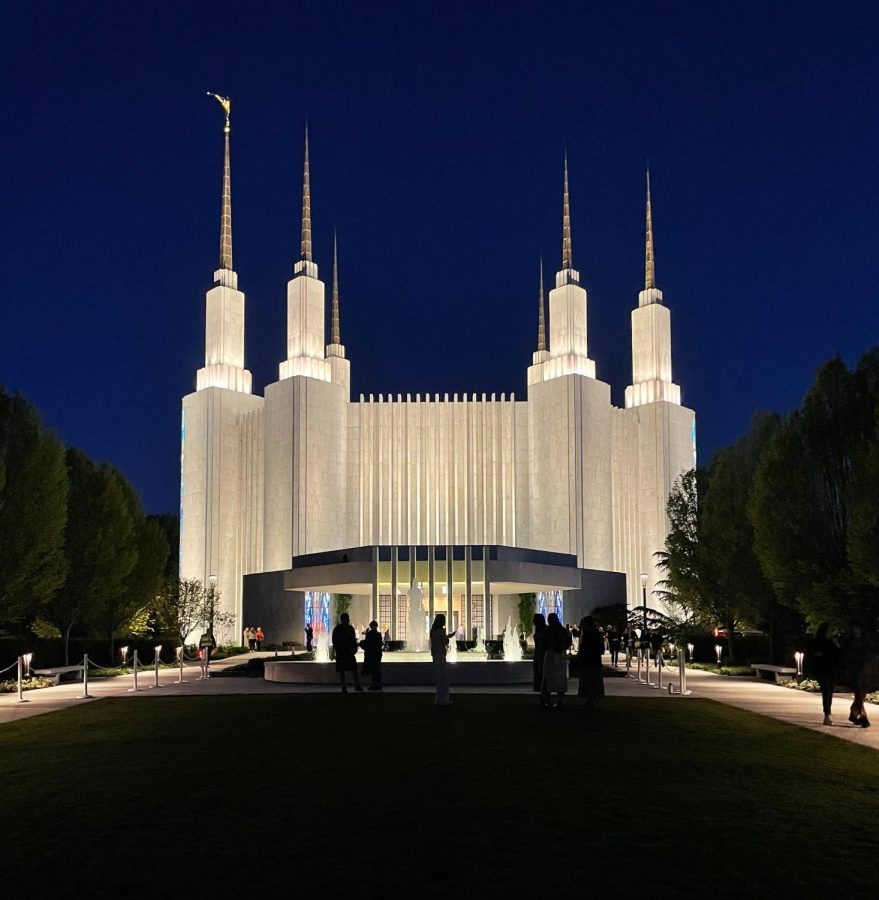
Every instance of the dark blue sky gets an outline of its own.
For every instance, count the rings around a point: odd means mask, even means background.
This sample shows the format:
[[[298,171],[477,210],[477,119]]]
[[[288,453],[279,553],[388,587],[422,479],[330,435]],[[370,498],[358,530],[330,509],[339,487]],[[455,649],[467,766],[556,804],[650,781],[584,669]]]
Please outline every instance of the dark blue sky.
[[[837,351],[850,363],[877,340],[876,256],[879,231],[878,4],[802,2],[407,3],[146,3],[130,2],[3,3],[0,8],[5,58],[0,69],[0,264],[0,382],[25,394],[67,441],[122,468],[141,490],[148,511],[177,510],[180,396],[192,390],[203,358],[203,297],[217,263],[222,115],[206,89],[233,97],[233,217],[236,269],[247,298],[247,361],[260,394],[285,354],[285,285],[298,252],[303,123],[310,120],[315,258],[330,281],[333,227],[339,228],[343,341],[352,362],[353,392],[525,392],[525,373],[536,338],[537,258],[542,248],[550,278],[560,259],[562,154],[567,144],[571,175],[574,260],[589,294],[590,352],[619,405],[630,376],[629,314],[643,281],[644,165],[651,162],[658,281],[673,312],[674,374],[697,417],[701,459],[745,430],[754,409],[788,410],[799,402],[818,364]]]

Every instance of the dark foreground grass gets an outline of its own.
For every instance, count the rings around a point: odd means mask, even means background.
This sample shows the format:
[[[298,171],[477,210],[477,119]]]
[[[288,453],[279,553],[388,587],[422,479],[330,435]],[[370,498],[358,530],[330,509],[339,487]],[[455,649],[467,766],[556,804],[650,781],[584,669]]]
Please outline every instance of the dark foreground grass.
[[[541,713],[530,698],[459,696],[450,709],[436,709],[426,694],[368,695],[280,695],[115,699],[0,727],[1,896],[149,896],[254,894],[254,889],[283,890],[288,896],[508,896],[599,895],[603,891],[636,896],[875,896],[879,823],[879,753],[707,701],[611,700],[594,716],[574,705],[560,713]]]

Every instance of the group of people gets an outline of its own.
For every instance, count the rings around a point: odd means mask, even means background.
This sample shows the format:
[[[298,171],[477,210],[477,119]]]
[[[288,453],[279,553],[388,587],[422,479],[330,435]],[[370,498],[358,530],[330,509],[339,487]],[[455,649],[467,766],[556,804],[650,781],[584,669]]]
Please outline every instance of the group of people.
[[[856,620],[850,623],[849,631],[840,644],[836,642],[830,633],[830,624],[826,622],[820,624],[808,653],[812,671],[821,689],[824,718],[823,725],[833,725],[831,712],[834,688],[837,684],[846,683],[853,691],[853,701],[850,707],[849,721],[856,726],[864,728],[871,727],[865,708],[865,698],[868,691],[877,686],[870,681],[876,678],[875,665],[876,648],[863,624]]]
[[[568,661],[572,643],[571,633],[560,621],[557,614],[551,613],[545,618],[541,613],[534,616],[533,690],[540,693],[540,707],[546,709],[562,708],[568,685]],[[347,613],[342,613],[331,635],[336,670],[340,677],[341,693],[348,693],[348,678],[349,674],[355,691],[364,691],[360,675],[371,677],[370,691],[382,691],[382,661],[384,641],[376,620],[372,621],[360,641]],[[582,619],[578,631],[579,642],[575,658],[579,669],[578,696],[585,698],[588,709],[595,709],[604,693],[602,661],[606,641],[590,615]],[[456,631],[447,631],[446,614],[438,613],[430,629],[430,651],[435,677],[435,706],[451,706],[448,663],[449,641],[457,638]],[[364,656],[362,668],[358,673],[357,650],[362,648]]]
[[[605,647],[605,638],[591,616],[584,617],[576,630],[563,626],[556,613],[549,613],[546,617],[538,612],[533,618],[534,655],[533,660],[533,690],[540,693],[540,707],[547,710],[559,709],[563,706],[568,684],[568,660],[575,636],[578,642],[575,656],[579,680],[578,695],[586,700],[586,709],[597,709],[599,701],[605,695],[602,668],[602,657]]]
[[[251,627],[245,628],[243,634],[244,642],[243,646],[247,646],[251,652],[256,651],[260,651],[262,643],[266,639],[263,630],[259,626],[255,628]]]

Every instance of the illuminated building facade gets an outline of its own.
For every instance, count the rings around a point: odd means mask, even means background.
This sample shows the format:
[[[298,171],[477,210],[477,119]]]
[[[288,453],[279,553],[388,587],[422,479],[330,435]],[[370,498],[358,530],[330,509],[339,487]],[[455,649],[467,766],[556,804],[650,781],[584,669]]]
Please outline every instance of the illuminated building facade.
[[[648,598],[658,577],[654,557],[667,536],[666,499],[676,477],[695,463],[695,413],[680,404],[680,388],[672,380],[670,312],[655,281],[650,191],[648,179],[645,286],[631,315],[633,376],[622,409],[612,406],[609,385],[599,380],[587,343],[587,293],[573,264],[567,162],[564,170],[562,259],[547,304],[540,276],[537,348],[527,372],[527,395],[350,395],[350,361],[341,341],[337,260],[335,250],[327,342],[325,289],[312,254],[308,137],[306,133],[300,254],[287,287],[287,353],[263,398],[252,393],[251,374],[244,366],[244,298],[232,262],[231,187],[227,117],[221,218],[220,263],[206,297],[205,366],[197,372],[196,391],[183,398],[181,470],[181,577],[216,578],[223,604],[237,615],[236,625],[261,624],[271,641],[300,640],[305,621],[320,623],[329,614],[329,597],[350,594],[352,622],[365,625],[371,617],[403,640],[405,593],[414,579],[424,590],[424,615],[448,611],[452,625],[496,635],[514,613],[519,593],[533,591],[548,611],[560,607],[567,622],[596,607],[615,602],[641,605],[640,572],[648,573]]]

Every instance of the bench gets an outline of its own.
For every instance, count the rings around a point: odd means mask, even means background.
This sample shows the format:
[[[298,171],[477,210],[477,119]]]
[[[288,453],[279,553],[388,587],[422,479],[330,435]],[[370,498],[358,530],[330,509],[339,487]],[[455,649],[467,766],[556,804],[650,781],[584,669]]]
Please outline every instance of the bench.
[[[56,685],[60,684],[63,675],[75,672],[80,673],[83,671],[83,664],[57,667],[45,669],[33,669],[33,674],[46,677],[54,677]]]
[[[761,678],[767,679],[771,678],[777,684],[781,677],[796,677],[797,672],[796,668],[760,663],[762,664],[752,664],[751,667],[756,673]]]

